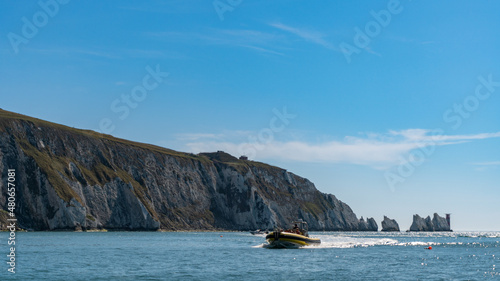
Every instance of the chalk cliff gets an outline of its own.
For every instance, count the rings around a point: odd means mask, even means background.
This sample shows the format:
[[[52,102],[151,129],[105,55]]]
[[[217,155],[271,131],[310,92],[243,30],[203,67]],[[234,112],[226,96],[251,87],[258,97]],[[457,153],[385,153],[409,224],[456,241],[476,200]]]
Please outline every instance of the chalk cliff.
[[[394,219],[390,219],[386,216],[384,216],[384,218],[382,222],[381,221],[382,227],[382,231],[393,232],[399,232],[400,230],[398,223]]]
[[[441,217],[436,213],[434,213],[433,218],[429,216],[428,217],[424,219],[417,214],[413,216],[413,222],[410,228],[410,231],[451,231],[450,227],[448,224],[447,220],[445,218]]]
[[[319,192],[311,181],[280,168],[248,160],[241,160],[223,152],[195,154],[183,153],[152,145],[128,141],[86,130],[80,130],[6,111],[0,109],[0,170],[2,174],[0,185],[0,208],[7,211],[6,169],[16,169],[16,215],[21,228],[37,230],[76,229],[177,230],[211,230],[218,229],[233,230],[266,229],[276,225],[287,226],[291,220],[301,218],[308,222],[311,230],[334,230],[343,231],[378,230],[375,221],[359,221],[349,206],[332,195]]]

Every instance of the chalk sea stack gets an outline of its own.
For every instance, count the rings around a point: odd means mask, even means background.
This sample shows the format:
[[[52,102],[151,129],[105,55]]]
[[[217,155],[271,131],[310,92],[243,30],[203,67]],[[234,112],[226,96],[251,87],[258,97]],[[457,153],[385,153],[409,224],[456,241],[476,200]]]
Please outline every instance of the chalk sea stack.
[[[399,232],[400,230],[398,223],[394,219],[390,219],[386,216],[384,216],[384,218],[381,224],[382,224],[382,231],[391,232]]]
[[[428,217],[424,219],[417,214],[416,213],[413,217],[413,222],[411,226],[409,231],[452,231],[448,222],[446,218],[442,217],[441,217],[436,213],[434,213],[433,218],[429,216]]]
[[[369,218],[365,221],[362,216],[359,221],[359,231],[376,231],[378,230],[378,226],[374,218]]]
[[[6,111],[0,109],[0,169],[4,180],[8,169],[16,169],[16,207],[15,212],[20,228],[36,230],[88,230],[92,229],[129,230],[233,230],[267,229],[277,225],[286,228],[293,219],[305,219],[312,230],[341,231],[378,230],[375,222],[370,219],[366,222],[358,219],[349,206],[332,195],[319,192],[309,180],[277,167],[245,159],[239,159],[221,151],[212,153],[190,154],[142,143],[134,142],[87,130],[81,130]],[[7,210],[7,186],[3,180],[0,184],[0,209]],[[0,227],[7,223],[0,221]]]

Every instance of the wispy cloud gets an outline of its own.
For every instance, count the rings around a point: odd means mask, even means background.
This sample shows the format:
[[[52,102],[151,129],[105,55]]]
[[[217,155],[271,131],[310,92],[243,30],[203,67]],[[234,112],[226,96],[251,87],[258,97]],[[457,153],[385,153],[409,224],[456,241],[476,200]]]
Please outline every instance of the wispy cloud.
[[[474,170],[481,172],[490,171],[496,171],[500,166],[500,161],[492,161],[488,162],[481,162],[469,163],[474,166]]]
[[[500,161],[492,161],[490,162],[481,162],[471,163],[472,165],[479,166],[500,166]]]
[[[278,55],[282,56],[284,54],[278,51],[277,50],[283,40],[282,36],[262,31],[247,29],[207,29],[202,32],[174,32],[170,31],[152,32],[148,32],[144,34],[146,37],[153,38],[160,40],[171,41],[176,43],[191,44],[220,45],[222,46],[244,48],[263,53]]]
[[[67,46],[69,47],[53,46],[55,47],[35,48],[25,48],[23,52],[29,52],[46,56],[64,56],[79,55],[91,57],[95,57],[109,59],[121,59],[122,57],[115,52],[112,51],[100,50],[97,48],[85,48],[75,47]]]
[[[284,56],[284,54],[279,52],[268,49],[263,48],[255,46],[247,45],[241,45],[241,47],[249,48],[263,53],[267,53],[282,56]]]
[[[294,38],[292,40],[290,34],[307,42],[321,46],[330,50],[340,51],[337,47],[326,40],[326,35],[320,32],[314,30],[290,26],[279,22],[265,24],[275,29],[269,31],[250,29],[219,29],[211,28],[200,31],[191,31],[187,32],[169,31],[147,32],[143,36],[151,38],[179,43],[217,45],[222,45],[230,47],[240,47],[263,53],[277,55],[281,56],[285,55],[283,50],[289,50],[291,45],[298,40]]]
[[[268,24],[273,27],[293,34],[303,39],[308,42],[314,43],[331,50],[339,51],[339,49],[332,44],[325,40],[325,35],[320,32],[308,29],[294,27],[277,22]]]
[[[71,56],[78,55],[82,57],[90,57],[116,60],[132,58],[161,59],[188,59],[188,57],[180,53],[167,50],[143,49],[121,49],[117,48],[113,49],[93,47],[84,48],[78,47],[63,47],[58,46],[54,47],[50,47],[34,49],[35,48],[26,48],[24,52],[31,52],[37,54],[57,56]]]
[[[389,131],[390,135],[397,136],[401,136],[405,139],[412,141],[433,141],[437,142],[452,141],[465,141],[476,140],[500,137],[500,132],[490,133],[484,133],[468,135],[453,135],[431,134],[431,130],[421,129],[406,129],[408,130],[396,131]]]
[[[177,134],[176,137],[178,140],[185,141],[196,141],[202,139],[207,140],[211,139],[212,140],[220,140],[224,138],[224,134],[201,133],[200,133],[186,133],[182,134]]]
[[[242,140],[252,132],[248,131],[238,130],[236,131],[225,131],[221,133],[183,133],[175,134],[174,136],[177,140],[182,141],[211,141],[215,140],[222,141],[228,141],[229,139],[236,140]]]
[[[213,12],[213,9],[211,5],[207,7],[206,2],[202,0],[189,1],[181,0],[163,0],[161,1],[152,1],[144,2],[144,4],[140,2],[122,3],[117,8],[127,11],[138,12],[154,13],[165,14],[187,14],[191,15],[196,14],[211,12]]]
[[[345,163],[369,166],[378,169],[384,169],[398,164],[404,156],[408,155],[413,150],[430,146],[440,146],[456,144],[477,140],[500,137],[500,132],[494,133],[485,133],[469,135],[433,135],[432,131],[423,129],[410,129],[398,131],[390,131],[384,134],[367,134],[363,137],[346,136],[341,141],[331,141],[319,143],[312,143],[301,141],[274,141],[264,144],[256,144],[234,141],[227,141],[228,138],[219,138],[227,140],[220,141],[209,138],[202,138],[186,143],[186,148],[191,152],[196,153],[204,151],[210,151],[223,150],[236,156],[241,152],[241,146],[255,145],[258,152],[255,160],[266,160],[273,159],[298,162]]]
[[[414,38],[403,36],[389,33],[386,35],[385,36],[386,38],[395,42],[403,43],[407,44],[424,45],[432,44],[436,43],[435,41],[427,40],[421,40]]]
[[[376,55],[380,57],[381,57],[383,56],[379,53],[375,51],[369,46],[368,46],[364,48],[364,50],[371,54]]]

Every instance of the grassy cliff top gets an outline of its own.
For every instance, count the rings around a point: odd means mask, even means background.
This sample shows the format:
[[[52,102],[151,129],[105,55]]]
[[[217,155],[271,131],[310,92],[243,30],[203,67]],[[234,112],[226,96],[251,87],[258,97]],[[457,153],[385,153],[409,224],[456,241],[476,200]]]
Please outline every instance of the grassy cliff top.
[[[189,153],[185,153],[150,144],[136,142],[115,137],[111,135],[99,133],[91,130],[78,129],[71,127],[51,122],[28,116],[0,109],[0,130],[5,132],[5,128],[9,126],[8,120],[18,120],[33,123],[36,127],[57,129],[69,133],[83,136],[91,138],[105,140],[148,150],[179,157],[200,159],[195,155]]]
[[[115,137],[111,135],[100,133],[90,130],[79,129],[55,123],[32,117],[0,109],[0,131],[6,131],[6,128],[11,127],[10,121],[23,121],[31,123],[38,127],[56,129],[71,134],[78,135],[90,138],[108,141],[118,143],[167,155],[206,162],[208,160],[214,162],[218,162],[228,164],[237,168],[240,167],[256,167],[268,169],[275,169],[282,170],[281,168],[259,162],[248,160],[241,160],[225,152],[221,151],[210,153],[201,153],[197,155],[190,153],[181,152],[158,146],[150,144],[132,141]]]

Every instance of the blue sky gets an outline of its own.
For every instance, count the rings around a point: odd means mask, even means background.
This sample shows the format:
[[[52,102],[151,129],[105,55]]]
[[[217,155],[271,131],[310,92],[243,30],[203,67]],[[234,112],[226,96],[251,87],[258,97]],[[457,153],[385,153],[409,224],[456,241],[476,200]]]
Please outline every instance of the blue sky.
[[[319,190],[333,194],[350,205],[358,216],[374,216],[379,224],[384,215],[395,218],[403,229],[409,228],[413,214],[426,215],[452,213],[452,228],[459,230],[500,230],[498,200],[500,196],[500,130],[498,123],[500,116],[500,40],[495,31],[500,29],[499,2],[495,1],[239,1],[108,1],[70,1],[43,0],[19,2],[0,1],[0,91],[2,108],[74,127],[105,132],[118,137],[155,144],[182,151],[194,152],[224,150],[234,155],[247,154],[253,159],[277,165],[313,181]]]

